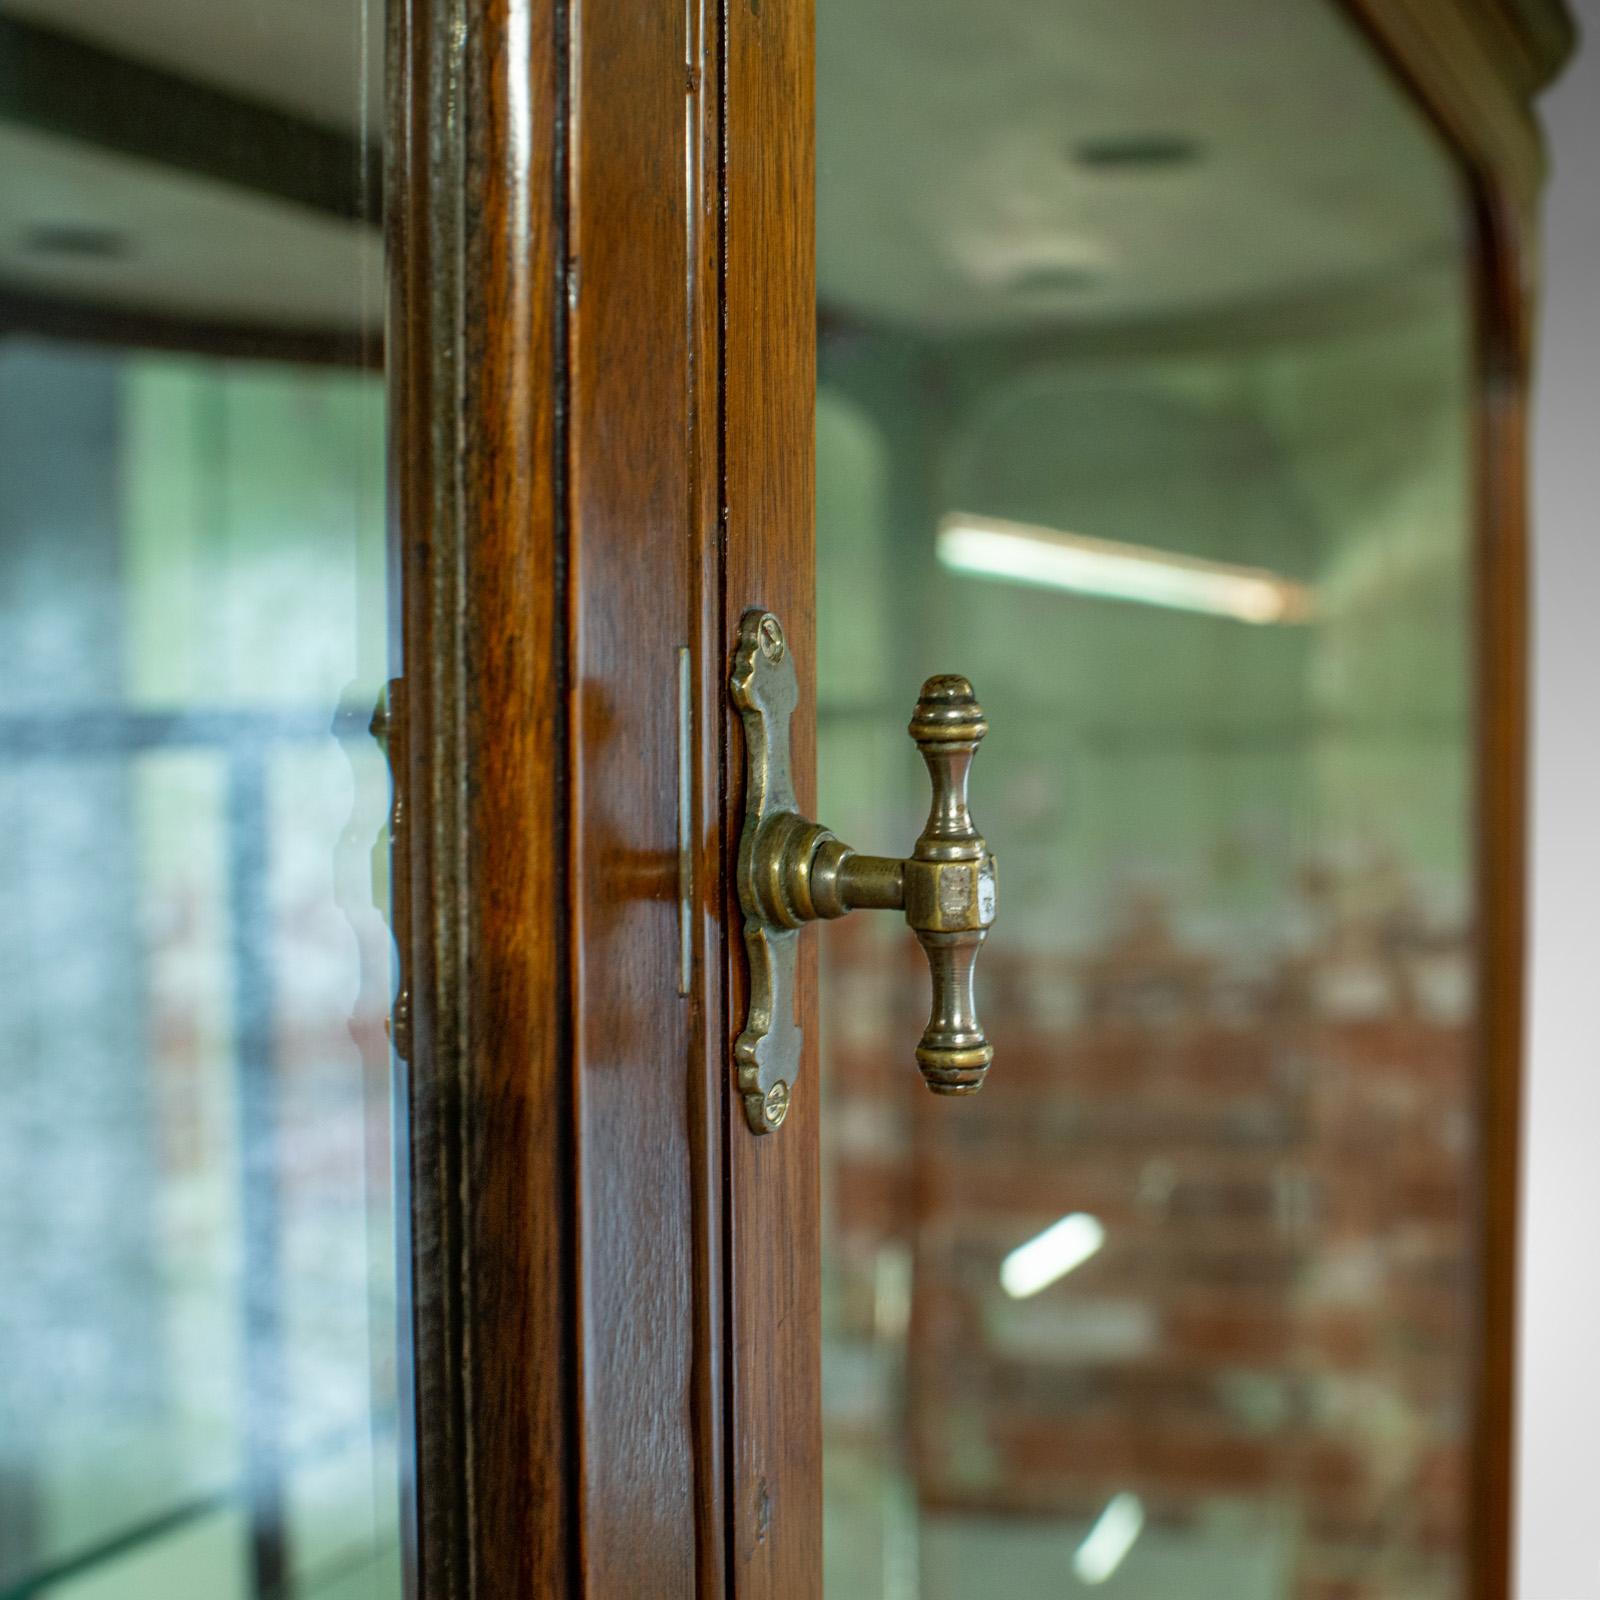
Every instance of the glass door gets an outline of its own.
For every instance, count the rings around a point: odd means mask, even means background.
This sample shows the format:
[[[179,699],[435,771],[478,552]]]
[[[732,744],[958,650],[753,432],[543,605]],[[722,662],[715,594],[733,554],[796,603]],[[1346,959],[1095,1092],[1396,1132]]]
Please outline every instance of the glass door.
[[[1463,187],[1447,153],[1371,47],[1332,0],[1019,0],[922,6],[915,26],[885,0],[820,0],[817,19],[819,816],[856,842],[912,838],[928,802],[902,721],[925,675],[970,675],[992,727],[973,768],[973,812],[999,859],[1000,916],[979,961],[978,992],[995,1064],[976,1099],[929,1097],[909,1057],[926,980],[894,919],[847,918],[823,939],[824,1376],[827,1600],[972,1600],[995,1593],[1187,1600],[1441,1600],[1466,1594],[1482,1112],[1474,770],[1473,294]]]
[[[7,1600],[387,1600],[400,1594],[401,1358],[397,1341],[397,1104],[386,1020],[393,987],[383,689],[396,674],[384,509],[383,254],[379,228],[382,0],[286,5],[273,0],[6,0],[0,10],[0,931],[0,1594]]]

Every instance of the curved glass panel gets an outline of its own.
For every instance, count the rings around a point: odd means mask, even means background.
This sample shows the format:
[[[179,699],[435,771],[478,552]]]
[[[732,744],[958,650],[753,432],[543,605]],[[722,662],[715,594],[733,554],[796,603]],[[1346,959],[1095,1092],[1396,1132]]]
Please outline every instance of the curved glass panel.
[[[1329,0],[1008,0],[989,8],[936,0],[911,28],[886,0],[821,0],[819,8],[819,816],[862,850],[903,852],[922,822],[927,784],[902,725],[926,674],[969,674],[993,727],[973,767],[973,812],[1000,861],[1000,919],[979,961],[979,1001],[997,1056],[975,1100],[930,1098],[911,1059],[927,1003],[919,953],[895,918],[852,917],[824,933],[825,1388],[828,1600],[976,1600],[994,1593],[1220,1600],[1439,1600],[1464,1595],[1476,1197],[1470,269],[1458,176],[1388,72]]]

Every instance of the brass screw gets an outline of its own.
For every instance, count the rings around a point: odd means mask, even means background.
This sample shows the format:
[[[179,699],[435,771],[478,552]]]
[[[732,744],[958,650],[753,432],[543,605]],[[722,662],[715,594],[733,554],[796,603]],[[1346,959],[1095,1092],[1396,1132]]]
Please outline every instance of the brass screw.
[[[769,1090],[765,1098],[763,1110],[768,1128],[775,1129],[780,1126],[785,1119],[790,1105],[790,1092],[788,1084],[782,1080],[777,1080]]]
[[[785,642],[781,628],[775,616],[769,613],[762,617],[758,630],[759,643],[763,656],[771,663],[775,664],[782,660],[785,650]]]

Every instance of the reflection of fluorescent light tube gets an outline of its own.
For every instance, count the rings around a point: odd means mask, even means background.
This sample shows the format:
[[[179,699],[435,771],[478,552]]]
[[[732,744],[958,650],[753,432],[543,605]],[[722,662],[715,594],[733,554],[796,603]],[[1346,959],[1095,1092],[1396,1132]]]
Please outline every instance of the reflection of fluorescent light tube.
[[[1062,1218],[1038,1235],[1010,1252],[1001,1263],[1000,1285],[1011,1298],[1024,1298],[1035,1294],[1076,1268],[1096,1253],[1104,1243],[1104,1228],[1097,1218],[1084,1213],[1073,1213]]]
[[[1081,1582],[1088,1585],[1097,1585],[1107,1580],[1118,1568],[1142,1530],[1145,1518],[1143,1505],[1139,1497],[1127,1491],[1114,1495],[1072,1557],[1073,1572]]]
[[[936,549],[941,564],[954,571],[1095,596],[1228,617],[1253,623],[1300,622],[1311,616],[1312,598],[1309,587],[1261,569],[1207,560],[1139,545],[1089,537],[955,511],[940,520]]]

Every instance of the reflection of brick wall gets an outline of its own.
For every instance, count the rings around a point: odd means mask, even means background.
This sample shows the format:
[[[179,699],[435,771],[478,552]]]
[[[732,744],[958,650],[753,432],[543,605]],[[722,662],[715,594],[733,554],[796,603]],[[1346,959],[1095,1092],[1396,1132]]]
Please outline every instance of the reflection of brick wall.
[[[830,1006],[849,1005],[856,1023],[829,1034],[828,1071],[833,1336],[884,1341],[883,1268],[897,1253],[913,1261],[904,1415],[831,1405],[830,1430],[910,1462],[922,1508],[1092,1517],[1116,1491],[1138,1491],[1151,1518],[1178,1529],[1221,1518],[1288,1551],[1291,1600],[1432,1600],[1461,1593],[1471,1254],[1470,990],[1463,942],[1423,930],[1417,917],[1323,917],[1308,947],[1240,973],[1173,937],[1156,907],[1144,906],[1091,957],[1042,961],[986,951],[985,999],[997,1063],[981,1096],[950,1102],[925,1095],[909,1057],[922,991],[913,950],[838,928],[829,944]],[[1076,1271],[1029,1300],[1009,1300],[997,1281],[1005,1252],[1070,1211],[1092,1212],[1106,1228],[1105,1248]]]

